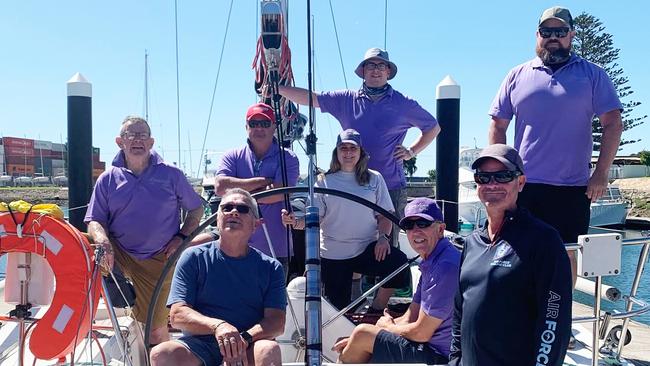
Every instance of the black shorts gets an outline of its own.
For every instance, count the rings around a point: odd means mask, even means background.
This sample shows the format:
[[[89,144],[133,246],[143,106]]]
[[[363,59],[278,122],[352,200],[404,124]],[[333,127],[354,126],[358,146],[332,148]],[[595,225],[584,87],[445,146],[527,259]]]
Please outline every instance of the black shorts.
[[[384,330],[381,330],[375,339],[372,356],[369,363],[425,363],[428,365],[446,365],[449,361],[447,357],[436,352],[426,343],[418,343]]]
[[[351,301],[351,296],[352,274],[357,273],[374,276],[386,277],[402,265],[407,262],[406,255],[397,248],[391,248],[390,254],[386,256],[383,261],[379,262],[375,259],[374,250],[376,241],[368,245],[364,252],[353,258],[347,259],[337,260],[321,258],[322,272],[322,279],[324,290],[324,294],[335,307],[341,309],[348,305]],[[410,272],[409,268],[405,268],[383,285],[384,288],[402,288],[408,286],[410,282]]]
[[[518,198],[518,205],[526,208],[535,216],[555,228],[559,233],[562,239],[566,243],[576,243],[579,235],[587,234],[589,226],[590,214],[590,199],[585,195],[587,186],[558,186],[536,183],[526,183]]]

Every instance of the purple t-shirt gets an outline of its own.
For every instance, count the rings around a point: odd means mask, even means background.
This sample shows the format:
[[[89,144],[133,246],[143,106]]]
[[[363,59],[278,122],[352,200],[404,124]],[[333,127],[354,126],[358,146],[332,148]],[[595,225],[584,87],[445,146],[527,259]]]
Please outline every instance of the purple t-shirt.
[[[501,119],[509,120],[516,115],[515,134],[515,146],[523,159],[527,182],[567,186],[587,186],[590,175],[590,163],[592,151],[592,118],[613,110],[622,108],[615,88],[604,69],[573,54],[568,63],[554,73],[550,68],[546,67],[538,57],[512,69],[503,82],[490,108],[489,115]]]
[[[275,141],[262,159],[258,160],[248,143],[243,147],[227,151],[222,158],[215,175],[235,177],[244,179],[256,177],[272,178],[275,183],[282,183],[282,175],[280,162],[279,145]],[[260,204],[260,209],[270,237],[272,242],[276,257],[285,258],[289,256],[286,230],[281,220],[281,211],[284,207],[284,202],[280,201],[272,204]],[[286,165],[288,186],[295,186],[299,176],[299,164],[298,159],[294,152],[283,148]],[[250,240],[250,245],[267,255],[271,256],[268,243],[261,225],[254,233]]]
[[[387,94],[379,100],[374,102],[361,91],[345,90],[326,92],[321,93],[318,97],[318,101],[321,111],[332,114],[339,122],[343,130],[351,128],[356,130],[361,134],[363,146],[370,156],[368,167],[381,173],[385,180],[389,191],[406,187],[406,181],[402,162],[396,160],[393,156],[396,146],[401,145],[409,128],[415,127],[424,132],[431,130],[438,124],[435,118],[414,100],[389,87]]]
[[[98,178],[84,219],[85,222],[95,221],[107,227],[109,237],[114,240],[127,252],[137,259],[149,258],[162,250],[180,228],[180,209],[192,210],[202,206],[202,200],[189,183],[181,170],[165,163],[155,151],[151,151],[149,166],[138,177],[126,168],[124,153],[120,151],[114,159],[111,167]]]
[[[421,274],[412,302],[420,305],[420,309],[429,316],[443,320],[427,343],[439,353],[449,357],[451,342],[451,330],[453,315],[454,297],[458,287],[460,262],[461,254],[451,243],[447,238],[442,238],[438,242],[433,252],[424,260],[420,263],[419,267]]]

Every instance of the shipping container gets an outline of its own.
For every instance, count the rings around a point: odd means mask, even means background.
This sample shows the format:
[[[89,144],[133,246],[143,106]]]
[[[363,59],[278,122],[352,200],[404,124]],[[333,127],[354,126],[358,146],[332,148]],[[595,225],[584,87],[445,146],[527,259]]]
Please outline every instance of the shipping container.
[[[0,145],[0,155],[4,155],[4,145]]]
[[[22,156],[33,157],[35,152],[33,148],[27,147],[5,146],[5,155],[10,156]]]
[[[52,168],[63,168],[65,165],[65,161],[60,159],[53,159],[51,160]]]
[[[6,164],[21,165],[29,165],[33,166],[34,164],[34,158],[32,157],[18,156],[12,156],[6,155],[4,159]]]
[[[53,166],[52,171],[52,176],[55,177],[60,176],[64,176],[65,174],[65,169],[63,168],[54,168]]]
[[[9,137],[3,137],[3,143],[6,147],[10,146],[17,147],[25,147],[33,149],[34,147],[34,140],[28,139]]]
[[[61,152],[65,152],[66,150],[66,148],[64,144],[57,143],[53,143],[52,146],[51,150]]]
[[[101,169],[102,171],[105,170],[106,167],[106,163],[104,162],[93,162],[93,169]]]
[[[51,158],[35,158],[34,164],[35,170],[36,173],[40,173],[44,175],[45,176],[51,176],[52,174],[52,167]]]
[[[38,140],[34,140],[34,148],[37,149],[51,150],[52,148],[52,142],[48,141]]]
[[[7,174],[14,176],[30,176],[34,174],[34,166],[24,165],[19,165],[7,164],[6,166]]]

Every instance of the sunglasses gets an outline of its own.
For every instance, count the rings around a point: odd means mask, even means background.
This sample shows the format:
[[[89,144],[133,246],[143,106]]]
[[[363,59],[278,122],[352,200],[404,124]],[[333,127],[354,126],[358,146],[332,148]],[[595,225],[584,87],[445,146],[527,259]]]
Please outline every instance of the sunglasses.
[[[493,178],[496,183],[508,183],[512,181],[517,177],[521,175],[520,171],[502,170],[504,171],[490,172],[478,172],[474,174],[474,181],[478,184],[486,184],[490,183]]]
[[[256,128],[258,127],[267,128],[271,127],[272,123],[271,121],[267,120],[251,120],[249,121],[248,122],[248,126],[251,128]]]
[[[540,27],[538,30],[540,36],[545,39],[549,38],[553,36],[557,38],[563,38],[567,36],[570,30],[570,28],[566,27]]]
[[[364,66],[367,70],[371,71],[376,69],[380,71],[385,71],[388,67],[388,65],[384,63],[378,63],[366,62],[364,65]]]
[[[415,220],[408,220],[404,222],[401,226],[402,229],[407,230],[411,230],[416,226],[421,229],[426,228],[434,224],[439,222],[435,221],[431,221],[424,219],[419,219]]]
[[[246,205],[238,204],[224,204],[219,206],[222,213],[226,213],[231,212],[234,208],[238,213],[243,214],[248,214],[250,211],[250,207]]]

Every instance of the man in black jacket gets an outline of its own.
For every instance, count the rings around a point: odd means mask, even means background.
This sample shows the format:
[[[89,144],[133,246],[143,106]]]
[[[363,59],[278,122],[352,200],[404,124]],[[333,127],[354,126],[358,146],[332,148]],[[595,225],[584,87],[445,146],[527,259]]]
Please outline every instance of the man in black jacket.
[[[568,256],[557,231],[517,205],[517,198],[526,181],[522,159],[514,148],[500,143],[486,147],[472,166],[480,200],[486,205],[488,219],[485,225],[467,237],[462,255],[459,289],[455,302],[450,365],[480,366],[563,365],[571,329],[571,274]]]

